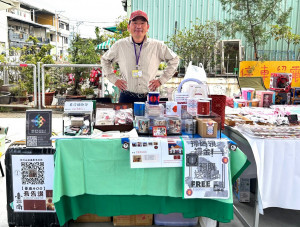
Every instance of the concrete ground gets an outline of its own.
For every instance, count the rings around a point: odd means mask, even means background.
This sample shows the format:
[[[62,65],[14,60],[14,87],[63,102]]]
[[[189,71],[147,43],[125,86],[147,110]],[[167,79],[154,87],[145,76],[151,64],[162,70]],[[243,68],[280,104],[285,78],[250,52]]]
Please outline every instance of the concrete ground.
[[[264,210],[265,214],[260,216],[260,227],[300,227],[300,211],[276,208],[269,208]],[[7,138],[13,142],[13,141],[25,139],[25,112],[18,112],[10,113],[12,112],[2,113],[0,111],[0,126],[8,126],[9,128]],[[7,227],[8,225],[7,221],[6,200],[6,181],[5,177],[0,176],[0,227]],[[234,195],[234,204],[239,210],[246,219],[251,226],[254,220],[254,196],[255,195],[251,194],[251,203],[239,203]],[[62,112],[53,112],[53,123],[52,127],[54,132],[60,132],[62,128]],[[111,223],[73,223],[72,220],[69,224],[70,227],[94,227],[98,226],[105,227],[110,227],[114,225]],[[241,223],[235,214],[234,219],[229,223],[220,223],[219,227],[239,227],[243,226],[242,221]],[[3,153],[0,160],[3,168],[5,169],[4,160],[4,155]],[[5,145],[8,147],[9,143]]]

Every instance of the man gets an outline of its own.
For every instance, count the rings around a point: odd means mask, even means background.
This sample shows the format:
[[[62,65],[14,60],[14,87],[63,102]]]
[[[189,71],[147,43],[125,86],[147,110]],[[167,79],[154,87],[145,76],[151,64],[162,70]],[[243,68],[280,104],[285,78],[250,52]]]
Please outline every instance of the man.
[[[101,62],[104,76],[107,76],[108,80],[117,86],[121,90],[119,102],[122,103],[132,103],[138,101],[146,101],[148,91],[154,91],[161,85],[167,82],[174,74],[179,63],[179,59],[176,54],[169,49],[163,42],[148,38],[146,34],[149,29],[148,17],[146,13],[140,10],[138,10],[131,13],[131,14],[128,26],[128,30],[132,36],[117,41],[101,58]],[[156,76],[159,65],[163,61],[167,61],[167,66],[163,75],[156,80]],[[117,77],[113,72],[112,63],[118,62],[120,69],[120,77]]]

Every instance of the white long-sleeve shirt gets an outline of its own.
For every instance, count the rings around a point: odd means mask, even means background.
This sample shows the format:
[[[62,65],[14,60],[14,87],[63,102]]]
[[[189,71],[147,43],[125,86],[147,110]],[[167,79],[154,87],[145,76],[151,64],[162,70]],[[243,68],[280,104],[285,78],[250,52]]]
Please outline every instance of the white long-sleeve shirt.
[[[136,48],[137,57],[140,51],[140,45],[134,43],[131,37],[127,37],[118,41],[101,57],[101,62],[103,73],[108,79],[108,80],[114,84],[119,79],[124,79],[127,83],[127,90],[131,92],[140,93],[145,93],[149,92],[149,81],[153,80],[156,77],[159,65],[162,61],[166,61],[167,65],[166,69],[164,71],[163,75],[158,78],[162,84],[166,83],[174,74],[179,63],[179,57],[170,49],[163,42],[145,37],[140,54],[138,65],[138,69],[142,71],[142,77],[132,77],[132,70],[136,70],[136,57],[134,47],[135,44]],[[116,62],[119,64],[120,70],[120,77],[116,76],[113,72],[112,63]]]

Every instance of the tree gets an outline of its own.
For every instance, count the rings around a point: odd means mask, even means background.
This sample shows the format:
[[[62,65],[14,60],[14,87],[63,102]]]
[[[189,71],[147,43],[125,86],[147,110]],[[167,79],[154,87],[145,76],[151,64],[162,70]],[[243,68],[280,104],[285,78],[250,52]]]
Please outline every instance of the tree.
[[[125,18],[120,17],[119,16],[118,21],[116,24],[116,31],[113,35],[112,37],[116,38],[117,40],[120,39],[127,37],[131,36],[130,35],[129,30],[128,32],[127,28],[129,21],[129,19],[125,17]]]
[[[288,26],[284,25],[282,26],[276,25],[272,25],[272,27],[271,32],[276,41],[280,40],[280,39],[284,40],[287,44],[287,59],[289,62],[289,52],[290,44],[296,45],[300,43],[300,35],[292,33],[291,30],[292,28]]]
[[[99,62],[99,57],[95,51],[95,44],[94,44],[92,39],[84,39],[82,38],[77,34],[72,41],[71,46],[68,50],[71,56],[70,61],[74,64],[95,64]],[[84,72],[84,68],[75,68],[73,72],[75,76],[74,86],[70,94],[77,95],[81,93],[80,87],[80,83],[83,78],[87,77],[90,73],[88,72]]]
[[[208,21],[202,25],[194,24],[191,29],[185,29],[177,31],[174,35],[169,38],[170,41],[168,42],[183,61],[186,67],[190,61],[197,64],[201,61],[206,68],[209,63],[211,67],[215,62],[213,61],[216,49],[216,42],[220,39],[224,28],[220,22]]]
[[[254,50],[255,59],[259,61],[258,48],[259,46],[265,44],[270,37],[270,31],[268,28],[275,20],[276,24],[282,25],[286,24],[289,15],[291,11],[291,7],[285,11],[282,11],[280,7],[281,0],[220,0],[224,10],[227,10],[230,14],[233,9],[232,19],[226,20],[226,23],[230,29],[228,29],[229,34],[234,36],[238,32],[242,33],[245,37],[246,41],[253,46]]]
[[[100,29],[99,27],[95,27],[95,32],[94,30],[96,37],[97,38],[93,40],[94,45],[96,46],[101,43],[105,41],[105,37],[102,35],[100,35]]]
[[[50,50],[54,47],[50,44],[46,44],[39,46],[38,44],[39,40],[35,37],[31,36],[25,41],[27,42],[31,42],[32,44],[33,45],[25,46],[21,49],[19,49],[20,53],[20,58],[21,62],[29,64],[33,64],[37,65],[37,62],[41,62],[44,64],[54,64],[53,56],[50,55]],[[34,87],[33,80],[33,68],[29,67],[26,67],[21,69],[21,73],[24,75],[23,80],[28,93],[32,95]],[[46,74],[45,76],[45,80],[46,80],[45,84],[49,84],[49,80],[50,74]]]

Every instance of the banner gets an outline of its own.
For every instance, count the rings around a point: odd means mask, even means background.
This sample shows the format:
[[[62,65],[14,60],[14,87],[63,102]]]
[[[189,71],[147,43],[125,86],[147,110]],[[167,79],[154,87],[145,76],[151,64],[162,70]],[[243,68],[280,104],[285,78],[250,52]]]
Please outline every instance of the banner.
[[[292,79],[292,87],[300,87],[300,62],[298,61],[263,61],[243,61],[241,62],[240,63],[240,72],[239,76],[242,77],[256,77],[261,76],[263,79],[265,87],[268,88],[270,87],[270,77],[271,73],[291,73],[293,74]]]

